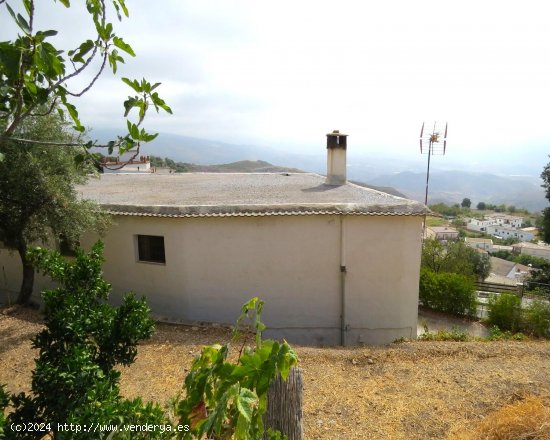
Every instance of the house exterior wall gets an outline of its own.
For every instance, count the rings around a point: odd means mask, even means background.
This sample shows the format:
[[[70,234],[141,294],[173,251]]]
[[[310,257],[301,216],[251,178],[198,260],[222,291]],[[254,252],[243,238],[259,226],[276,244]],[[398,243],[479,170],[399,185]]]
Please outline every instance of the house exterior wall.
[[[234,323],[243,303],[257,295],[266,302],[263,318],[268,327],[266,336],[285,338],[294,343],[322,345],[340,344],[341,330],[342,287],[345,293],[346,344],[373,343],[388,343],[400,337],[415,337],[416,333],[421,237],[421,217],[398,217],[318,215],[314,216],[282,216],[206,218],[162,218],[118,216],[104,239],[106,264],[104,268],[105,277],[113,286],[113,299],[116,304],[128,290],[145,295],[156,317],[172,321]],[[164,235],[166,264],[137,262],[137,235]],[[19,262],[1,252],[0,267],[7,275],[5,286],[16,291],[20,282]],[[88,236],[81,243],[87,249],[95,239]],[[346,272],[341,272],[341,265],[346,266]]]
[[[538,257],[543,258],[550,261],[550,247],[537,247],[517,246],[513,246],[513,251],[516,253],[533,256],[534,257]]]
[[[491,221],[485,220],[471,219],[467,222],[466,226],[468,230],[479,231],[477,232],[482,232],[486,231],[487,227],[494,223]]]
[[[484,220],[480,220],[472,218],[467,222],[467,229],[470,230],[490,233],[489,228],[493,227],[498,226],[511,229],[516,229],[521,227],[523,222],[523,218],[504,215],[496,215],[492,216],[487,216]]]
[[[0,246],[0,303],[10,304],[15,302],[18,295],[22,279],[22,267],[19,255],[17,251],[9,250]],[[38,301],[39,297],[38,292],[47,289],[55,288],[55,283],[48,278],[38,273],[35,273],[35,294],[33,300]]]
[[[103,168],[103,172],[106,174],[116,173],[143,172],[151,172],[150,162],[142,162],[138,163],[129,163],[123,166],[125,168],[117,169],[110,169],[106,167]]]
[[[492,224],[504,226],[508,226],[514,228],[520,228],[523,223],[523,218],[521,217],[512,216],[500,214],[494,214],[496,215],[491,215],[486,218],[492,221]]]
[[[492,241],[489,240],[488,242],[484,241],[465,240],[466,245],[467,245],[472,248],[477,249],[481,249],[487,251],[491,251],[493,247]]]

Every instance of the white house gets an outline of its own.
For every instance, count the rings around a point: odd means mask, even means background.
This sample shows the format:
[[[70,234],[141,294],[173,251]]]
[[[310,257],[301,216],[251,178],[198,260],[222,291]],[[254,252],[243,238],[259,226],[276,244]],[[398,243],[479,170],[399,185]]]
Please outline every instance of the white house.
[[[451,240],[457,240],[459,236],[459,231],[455,228],[444,226],[434,226],[426,228],[426,237],[436,238],[438,240],[445,242]]]
[[[534,236],[531,232],[520,229],[516,229],[511,227],[496,225],[491,225],[486,228],[486,233],[490,235],[497,236],[501,238],[517,238],[523,241],[528,241],[533,240]]]
[[[102,169],[104,174],[115,173],[145,172],[148,173],[153,171],[150,165],[150,156],[140,155],[137,149],[132,149],[116,157],[104,157],[101,163]]]
[[[512,216],[507,214],[497,213],[486,215],[486,219],[492,221],[494,225],[506,226],[512,228],[521,228],[523,222],[523,218],[518,216]]]
[[[537,244],[526,242],[522,242],[513,245],[512,247],[514,253],[528,255],[543,258],[550,261],[550,245]]]
[[[233,323],[242,304],[251,297],[258,296],[265,300],[264,318],[269,329],[267,336],[286,339],[295,343],[330,345],[378,344],[416,336],[419,272],[423,215],[428,211],[423,204],[352,184],[346,181],[346,136],[334,131],[327,136],[328,177],[307,173],[218,174],[214,173],[151,174],[134,173],[104,175],[79,188],[83,198],[97,201],[114,216],[115,223],[104,238],[106,263],[104,267],[105,278],[113,285],[115,299],[128,290],[145,295],[156,317],[172,321]],[[0,270],[5,269],[0,282],[0,291],[12,293],[18,289],[21,278],[16,258],[0,249]],[[90,236],[81,241],[88,248],[96,238]]]
[[[485,219],[483,220],[473,218],[469,218],[466,222],[466,228],[469,230],[481,232],[486,232],[488,226],[492,225],[494,221]]]
[[[473,248],[476,249],[480,249],[489,252],[491,252],[493,248],[493,243],[491,239],[465,237],[465,242],[468,246]]]
[[[486,216],[483,220],[472,218],[467,219],[466,226],[468,230],[483,232],[492,235],[503,235],[493,233],[494,228],[506,231],[504,234],[503,238],[512,237],[520,237],[517,235],[512,235],[512,231],[515,231],[522,227],[523,217],[512,216],[505,214],[495,213]],[[531,240],[532,239],[524,239],[526,240]]]

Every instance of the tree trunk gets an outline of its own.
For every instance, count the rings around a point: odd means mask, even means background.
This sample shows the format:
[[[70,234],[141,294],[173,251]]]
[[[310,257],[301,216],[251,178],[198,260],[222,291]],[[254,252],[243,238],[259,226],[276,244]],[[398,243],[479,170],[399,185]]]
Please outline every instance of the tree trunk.
[[[26,256],[27,246],[22,240],[21,243],[18,247],[18,252],[20,256],[22,264],[23,270],[23,275],[22,282],[19,294],[16,301],[17,304],[24,305],[28,303],[31,297],[33,292],[34,278],[34,270],[33,266],[28,263]]]
[[[267,410],[263,417],[266,432],[268,428],[279,431],[283,434],[288,436],[289,440],[303,440],[302,413],[303,391],[302,371],[297,368],[292,368],[285,382],[280,375],[271,383],[268,391],[267,404]],[[264,434],[264,439],[268,437]]]

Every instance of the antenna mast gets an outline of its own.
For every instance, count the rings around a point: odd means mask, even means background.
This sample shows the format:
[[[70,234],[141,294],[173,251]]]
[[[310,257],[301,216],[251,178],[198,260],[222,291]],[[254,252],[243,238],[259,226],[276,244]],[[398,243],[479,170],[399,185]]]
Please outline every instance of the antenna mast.
[[[446,151],[447,133],[447,123],[425,122],[422,125],[419,142],[420,142],[420,150],[421,154],[428,154],[425,196],[425,205],[428,204],[429,181],[431,156],[435,154],[438,155],[445,155]],[[424,220],[424,234],[426,227],[426,214]]]

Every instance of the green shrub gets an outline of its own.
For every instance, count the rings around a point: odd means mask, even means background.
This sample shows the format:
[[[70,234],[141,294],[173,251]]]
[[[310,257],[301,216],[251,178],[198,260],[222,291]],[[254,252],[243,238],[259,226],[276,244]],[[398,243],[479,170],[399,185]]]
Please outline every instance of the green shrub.
[[[477,309],[477,298],[474,285],[472,279],[466,276],[452,273],[435,273],[426,268],[422,268],[420,277],[419,295],[423,305],[436,310],[457,315],[475,316]]]
[[[4,436],[5,417],[5,410],[8,405],[10,400],[10,396],[9,395],[5,390],[5,385],[0,385],[0,439],[6,438]]]
[[[51,427],[56,440],[79,439],[130,438],[123,432],[115,434],[107,432],[70,432],[58,430],[58,424],[71,424],[83,426],[134,424],[166,424],[164,413],[158,405],[143,404],[140,399],[130,400],[122,399],[119,394],[119,383],[120,373],[115,367],[119,365],[129,365],[135,360],[138,342],[151,337],[155,324],[149,317],[149,309],[144,299],[137,299],[132,295],[126,296],[122,305],[116,309],[106,302],[112,287],[102,278],[102,242],[97,242],[88,255],[79,250],[76,259],[72,262],[65,261],[58,253],[39,249],[29,252],[28,257],[34,266],[59,283],[60,288],[43,292],[45,328],[32,339],[33,347],[40,350],[32,376],[32,394],[22,394],[11,396],[13,411],[9,414],[7,426],[11,423],[44,423]],[[10,439],[36,438],[36,433],[6,431],[5,436]],[[132,433],[133,438],[163,438],[164,434],[157,432]]]
[[[533,300],[530,305],[523,310],[523,326],[527,332],[538,337],[550,337],[550,303],[542,300]]]
[[[503,293],[499,295],[492,295],[489,299],[489,309],[487,321],[489,325],[496,326],[501,330],[508,330],[514,332],[518,331],[521,327],[521,299],[516,295],[507,293]]]
[[[468,341],[472,339],[466,332],[456,327],[454,327],[450,330],[439,330],[436,332],[426,332],[419,336],[417,340],[426,341],[454,341],[461,342]]]
[[[528,340],[529,338],[528,336],[522,333],[513,333],[509,331],[502,331],[498,326],[494,325],[489,330],[489,335],[487,339],[490,341],[513,340],[520,341]]]

